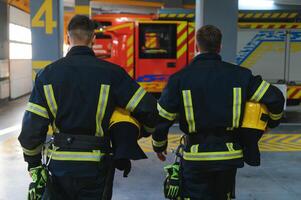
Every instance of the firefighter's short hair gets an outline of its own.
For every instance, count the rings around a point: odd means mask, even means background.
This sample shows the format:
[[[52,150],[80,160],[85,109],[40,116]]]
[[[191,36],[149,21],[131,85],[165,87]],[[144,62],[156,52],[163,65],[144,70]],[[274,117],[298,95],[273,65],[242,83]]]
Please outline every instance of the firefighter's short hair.
[[[94,31],[96,27],[95,22],[89,19],[89,17],[82,15],[75,15],[70,21],[68,25],[68,32],[69,36],[73,38],[81,41],[85,41],[89,42],[93,38],[94,34]]]
[[[222,39],[222,34],[220,30],[216,27],[212,25],[206,25],[202,27],[197,31],[197,35],[196,37],[198,46],[204,51],[206,52],[213,53],[217,53],[220,51]]]

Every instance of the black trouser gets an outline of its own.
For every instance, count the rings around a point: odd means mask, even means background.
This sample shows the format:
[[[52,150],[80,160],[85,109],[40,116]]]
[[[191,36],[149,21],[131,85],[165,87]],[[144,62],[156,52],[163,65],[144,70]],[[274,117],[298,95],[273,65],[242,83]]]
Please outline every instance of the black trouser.
[[[59,176],[61,177],[53,177],[53,182],[57,195],[59,199],[57,200],[102,200],[102,197],[105,186],[105,176],[82,177],[81,177]]]
[[[114,172],[113,164],[111,158],[107,156],[106,160],[103,160],[98,172],[95,173],[95,175],[84,175],[79,172],[73,176],[72,175],[60,176],[51,176],[51,182],[49,190],[49,194],[50,198],[46,198],[44,199],[57,200],[110,200],[112,197],[112,192]]]
[[[115,167],[112,161],[110,168],[109,166],[108,173],[106,179],[105,186],[103,194],[103,196],[102,200],[110,200],[112,199],[113,191],[113,185],[115,173]]]
[[[231,169],[219,171],[207,171],[203,170],[197,171],[186,171],[186,173],[184,168],[184,171],[182,179],[182,195],[184,199],[195,200],[230,200],[236,173],[236,167],[235,169]]]

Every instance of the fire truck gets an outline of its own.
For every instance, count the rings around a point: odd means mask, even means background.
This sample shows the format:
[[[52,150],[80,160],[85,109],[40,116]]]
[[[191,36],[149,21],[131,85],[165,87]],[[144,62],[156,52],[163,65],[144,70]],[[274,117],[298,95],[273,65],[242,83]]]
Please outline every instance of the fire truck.
[[[182,68],[192,60],[195,54],[195,33],[194,14],[164,13],[149,15],[121,14],[100,14],[92,18],[100,24],[96,34],[96,42],[93,48],[98,57],[121,66],[148,91],[154,93],[160,93],[164,87],[167,81],[169,76]],[[238,50],[236,62],[240,65],[251,69],[255,75],[260,74],[265,79],[274,84],[281,84],[287,87],[287,99],[290,101],[300,102],[301,96],[301,55],[301,15],[299,11],[279,11],[240,11],[239,15],[238,30]]]
[[[96,41],[93,47],[96,56],[121,66],[127,71],[130,76],[137,80],[138,83],[148,91],[154,93],[160,93],[165,86],[169,76],[182,68],[189,63],[194,56],[195,47],[194,30],[194,23],[187,20],[158,20],[157,15],[113,14],[100,14],[92,18],[99,23],[99,27],[96,31]],[[191,19],[195,16],[192,14]]]

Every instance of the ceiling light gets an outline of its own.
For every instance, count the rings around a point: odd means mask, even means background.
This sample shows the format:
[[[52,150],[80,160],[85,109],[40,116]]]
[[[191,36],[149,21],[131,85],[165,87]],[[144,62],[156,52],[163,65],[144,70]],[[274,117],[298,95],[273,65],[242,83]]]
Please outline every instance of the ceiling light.
[[[275,5],[273,0],[239,0],[239,9],[242,10],[267,10],[275,8]]]

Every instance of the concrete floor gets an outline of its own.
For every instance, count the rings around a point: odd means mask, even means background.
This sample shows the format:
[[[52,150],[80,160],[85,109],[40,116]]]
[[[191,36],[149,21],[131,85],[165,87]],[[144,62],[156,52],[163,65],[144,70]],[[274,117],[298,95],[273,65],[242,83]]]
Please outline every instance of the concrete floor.
[[[262,152],[262,166],[256,168],[246,167],[238,171],[237,182],[237,200],[297,200],[301,199],[301,175],[300,171],[301,161],[301,154],[298,150],[289,152]],[[23,161],[21,149],[17,141],[17,137],[19,132],[19,128],[26,102],[28,98],[24,97],[15,101],[10,102],[0,106],[0,200],[25,200],[30,179],[26,171],[26,166]],[[142,161],[133,162],[133,168],[129,178],[122,178],[122,174],[117,171],[114,188],[114,200],[159,200],[163,199],[162,184],[164,177],[163,166],[171,162],[173,159],[171,154],[169,154],[168,160],[164,163],[158,161],[152,152],[148,153],[149,159]],[[301,127],[298,125],[283,125],[279,128],[270,133],[284,133],[301,134]],[[180,131],[175,126],[172,130],[173,134]],[[299,107],[296,109],[298,113]]]

